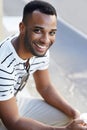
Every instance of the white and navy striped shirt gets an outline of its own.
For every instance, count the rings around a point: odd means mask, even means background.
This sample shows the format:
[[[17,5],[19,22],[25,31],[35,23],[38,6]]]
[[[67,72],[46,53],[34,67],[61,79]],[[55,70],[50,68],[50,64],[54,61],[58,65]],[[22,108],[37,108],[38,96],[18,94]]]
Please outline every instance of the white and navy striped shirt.
[[[5,40],[4,41],[0,43],[0,98],[1,102],[3,100],[7,100],[14,96],[17,92],[18,91],[20,86],[23,79],[24,78],[25,78],[27,73],[25,68],[25,64],[27,61],[28,60],[24,60],[19,57],[16,52],[11,42],[11,41],[15,36],[11,37],[10,37]],[[29,62],[30,67],[29,68],[28,75],[32,74],[37,70],[43,70],[47,68],[48,68],[49,62],[49,51],[46,51],[48,52],[44,55],[46,56],[40,57],[35,57],[35,56],[30,59]]]

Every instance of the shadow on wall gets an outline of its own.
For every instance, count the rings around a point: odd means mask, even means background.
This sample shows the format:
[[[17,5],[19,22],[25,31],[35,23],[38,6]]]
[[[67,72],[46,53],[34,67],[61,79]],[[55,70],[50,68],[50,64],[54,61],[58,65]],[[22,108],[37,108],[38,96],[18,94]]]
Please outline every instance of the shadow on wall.
[[[87,105],[86,101],[86,97],[87,93],[86,94],[87,86],[87,49],[87,36],[67,23],[60,18],[59,17],[58,24],[58,31],[56,37],[56,41],[54,45],[52,47],[50,52],[51,54],[51,58],[50,56],[51,62],[50,69],[51,77],[53,81],[56,85],[56,86],[67,99],[67,100],[81,111],[86,111]],[[79,102],[78,103],[78,98],[81,101]]]
[[[56,42],[51,49],[51,55],[52,59],[55,59],[55,62],[65,69],[67,72],[65,73],[70,73],[82,71],[87,70],[87,57],[86,59],[87,53],[87,36],[79,31],[80,30],[77,30],[73,27],[64,21],[60,18],[59,17],[58,26],[58,30],[56,38]]]

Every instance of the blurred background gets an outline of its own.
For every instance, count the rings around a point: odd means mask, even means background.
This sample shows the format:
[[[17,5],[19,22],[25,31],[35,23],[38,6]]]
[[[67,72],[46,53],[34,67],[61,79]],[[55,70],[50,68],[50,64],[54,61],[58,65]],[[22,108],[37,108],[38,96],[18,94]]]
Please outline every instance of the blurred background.
[[[80,30],[84,33],[87,34],[87,14],[86,16],[87,8],[87,0],[53,0],[55,1],[51,0],[45,0],[53,4],[57,10],[59,16],[61,17],[69,23],[73,25],[75,27]],[[6,35],[7,35],[8,31],[10,31],[14,29],[15,27],[11,26],[14,28],[12,29],[10,29],[9,25],[13,24],[11,20],[10,24],[9,22],[7,27],[7,19],[4,19],[9,16],[9,20],[12,17],[18,17],[22,16],[22,11],[25,4],[31,0],[14,0],[16,1],[8,0],[0,0],[0,35],[1,33],[0,38],[1,41],[2,37]],[[16,21],[17,23],[17,20]],[[3,32],[3,35],[2,34]]]
[[[58,33],[57,34],[56,43],[52,49],[51,53],[51,57],[50,72],[52,80],[58,89],[62,94],[74,107],[78,109],[82,112],[87,112],[87,62],[87,13],[86,15],[87,9],[87,0],[45,0],[51,3],[56,9],[59,17]],[[31,0],[14,0],[16,1],[8,0],[0,0],[0,41],[4,39],[4,38],[17,32],[18,32],[19,28],[19,23],[21,20],[22,16],[23,8],[26,3],[30,1]],[[29,92],[30,90],[31,95],[38,97],[39,96],[36,91],[34,86],[34,82],[32,76],[27,84],[31,86]]]

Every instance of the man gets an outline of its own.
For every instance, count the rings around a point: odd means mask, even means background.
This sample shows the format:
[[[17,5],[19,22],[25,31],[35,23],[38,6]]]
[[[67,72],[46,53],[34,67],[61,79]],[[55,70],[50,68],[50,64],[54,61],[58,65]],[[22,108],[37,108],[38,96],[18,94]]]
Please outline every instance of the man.
[[[49,49],[53,44],[55,40],[55,38],[57,27],[57,15],[54,7],[48,3],[43,1],[31,1],[31,2],[27,4],[24,8],[22,21],[19,25],[20,34],[10,37],[3,41],[0,45],[0,118],[7,130],[70,130],[87,130],[86,124],[84,127],[84,121],[77,119],[80,115],[78,111],[77,111],[69,105],[57,91],[51,82],[48,70],[49,60]],[[28,78],[30,74],[33,74],[37,90],[43,98],[45,100],[38,99],[22,98],[16,99],[18,93],[25,85]],[[1,127],[3,127],[2,124]]]

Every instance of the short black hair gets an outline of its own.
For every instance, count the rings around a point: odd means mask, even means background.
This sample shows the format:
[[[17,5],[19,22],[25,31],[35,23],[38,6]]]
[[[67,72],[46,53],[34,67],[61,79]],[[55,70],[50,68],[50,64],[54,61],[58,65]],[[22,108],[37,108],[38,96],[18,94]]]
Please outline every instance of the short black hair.
[[[55,15],[57,18],[57,13],[55,8],[49,3],[41,0],[42,1],[38,0],[34,0],[32,1],[31,1],[25,5],[23,12],[23,17],[22,21],[25,23],[26,22],[26,18],[28,15],[33,13],[33,11],[37,10],[45,14],[50,15]]]

